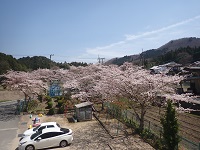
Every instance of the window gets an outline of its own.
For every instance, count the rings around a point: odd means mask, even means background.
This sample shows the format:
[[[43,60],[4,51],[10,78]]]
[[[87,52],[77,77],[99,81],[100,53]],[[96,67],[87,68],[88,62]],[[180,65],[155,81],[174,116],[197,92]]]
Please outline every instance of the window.
[[[40,131],[46,128],[46,126],[43,126],[39,128],[38,131]]]
[[[45,133],[40,136],[42,140],[43,139],[50,138],[51,136],[50,132],[46,133]]]
[[[51,137],[53,137],[58,136],[62,134],[62,132],[51,132],[50,135],[51,133]]]
[[[31,135],[30,139],[32,140],[33,139],[42,133],[42,131],[39,131]]]
[[[42,126],[40,125],[36,127],[32,130],[34,131],[38,130],[39,126],[40,127]]]
[[[53,125],[47,125],[47,128],[53,128],[55,126]]]

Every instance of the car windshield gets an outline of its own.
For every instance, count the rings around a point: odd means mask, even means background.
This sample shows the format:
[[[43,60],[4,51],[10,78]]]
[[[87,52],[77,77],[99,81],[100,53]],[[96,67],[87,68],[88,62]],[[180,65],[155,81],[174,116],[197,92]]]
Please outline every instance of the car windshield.
[[[55,124],[59,127],[61,126],[57,123]]]
[[[42,133],[42,129],[41,131],[39,131],[31,135],[30,139],[32,140],[33,139]]]
[[[42,125],[40,125],[38,126],[34,128],[33,127],[33,131],[39,130],[37,129]]]

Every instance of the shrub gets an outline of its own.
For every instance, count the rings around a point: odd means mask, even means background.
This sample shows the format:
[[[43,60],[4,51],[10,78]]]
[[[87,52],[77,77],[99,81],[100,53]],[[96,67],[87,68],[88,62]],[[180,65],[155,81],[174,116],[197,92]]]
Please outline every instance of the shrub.
[[[53,106],[53,101],[50,101],[46,104],[48,105],[47,108],[51,109]]]
[[[63,100],[58,100],[58,107],[61,107],[63,104],[64,103]]]
[[[45,99],[47,102],[52,101],[52,98],[50,96],[46,96]]]
[[[63,105],[60,107],[59,108],[57,113],[59,114],[63,114],[65,109],[64,110],[64,105]]]
[[[55,114],[55,110],[56,109],[52,108],[50,109],[49,110],[48,115],[54,115]]]

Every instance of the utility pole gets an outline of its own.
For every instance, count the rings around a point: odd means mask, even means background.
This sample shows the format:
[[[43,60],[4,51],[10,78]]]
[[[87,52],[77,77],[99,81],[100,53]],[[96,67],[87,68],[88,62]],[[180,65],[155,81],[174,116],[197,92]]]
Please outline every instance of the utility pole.
[[[51,57],[55,55],[54,54],[50,54],[50,59],[51,61]]]
[[[55,55],[54,54],[50,54],[50,68],[51,70],[51,65],[52,61],[51,63],[51,57]]]
[[[104,61],[105,58],[101,58],[101,62],[103,65]]]
[[[97,59],[100,65],[101,58],[100,60],[99,54]]]
[[[141,65],[144,66],[144,55],[143,57],[144,53],[143,55],[143,50],[142,48],[142,53],[140,54],[141,56],[140,57],[141,61]]]
[[[97,59],[99,64],[103,64],[104,63],[104,59],[106,58],[100,58],[98,54],[98,58]]]

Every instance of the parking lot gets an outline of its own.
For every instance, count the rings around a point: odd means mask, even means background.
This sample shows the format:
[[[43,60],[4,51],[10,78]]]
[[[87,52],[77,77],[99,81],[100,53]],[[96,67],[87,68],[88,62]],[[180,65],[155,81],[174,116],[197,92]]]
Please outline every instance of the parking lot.
[[[74,140],[72,144],[71,145],[64,148],[52,148],[52,150],[58,149],[59,150],[81,150],[79,149],[86,150],[91,150],[95,149],[102,150],[117,150],[121,149],[126,150],[135,149],[144,150],[142,149],[151,150],[153,149],[150,145],[146,143],[136,135],[126,136],[121,136],[113,138],[112,139],[106,131],[102,128],[98,121],[94,119],[91,121],[73,123],[69,123],[67,119],[62,115],[55,115],[53,116],[44,116],[40,118],[41,122],[54,121],[58,122],[61,126],[67,128],[71,128],[73,131]],[[29,115],[23,115],[20,120],[18,132],[18,136],[20,136],[29,126],[32,122],[32,119],[29,118]],[[20,137],[16,137],[13,142],[12,146],[14,150],[18,150],[17,149],[18,142]],[[35,117],[34,114],[33,117]]]

